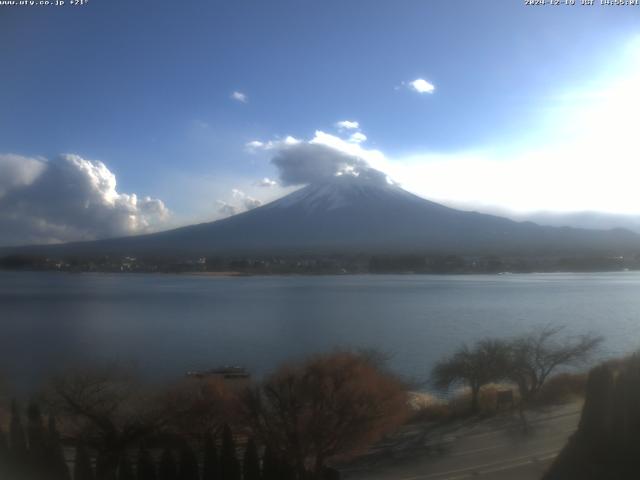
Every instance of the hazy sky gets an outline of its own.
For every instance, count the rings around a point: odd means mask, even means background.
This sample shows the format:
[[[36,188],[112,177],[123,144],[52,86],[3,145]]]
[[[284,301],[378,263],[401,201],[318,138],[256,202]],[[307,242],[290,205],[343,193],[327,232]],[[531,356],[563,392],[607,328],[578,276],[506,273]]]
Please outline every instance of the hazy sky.
[[[0,7],[0,227],[15,232],[14,239],[0,238],[0,243],[81,238],[133,232],[215,218],[260,204],[287,192],[271,159],[286,141],[314,142],[364,159],[418,195],[459,206],[498,207],[521,212],[543,210],[570,211],[590,210],[640,214],[637,183],[640,146],[637,116],[640,111],[640,7],[586,6],[525,6],[523,0],[470,1],[187,0],[171,2],[140,0],[90,0],[84,7]]]

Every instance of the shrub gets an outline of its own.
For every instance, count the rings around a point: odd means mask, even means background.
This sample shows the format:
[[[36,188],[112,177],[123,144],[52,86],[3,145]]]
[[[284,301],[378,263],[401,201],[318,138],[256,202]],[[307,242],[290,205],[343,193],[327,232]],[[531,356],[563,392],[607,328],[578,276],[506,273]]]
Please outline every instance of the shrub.
[[[555,405],[570,402],[584,396],[585,388],[587,377],[587,373],[563,373],[551,377],[544,385],[539,393],[535,403],[538,405]]]
[[[408,412],[406,391],[402,383],[366,354],[344,351],[337,351],[331,354],[314,356],[301,364],[281,368],[264,382],[261,386],[249,392],[245,400],[246,419],[261,443],[271,446],[277,455],[285,452],[298,476],[304,476],[308,468],[320,476],[326,461],[339,457],[345,457],[366,447],[403,422]]]

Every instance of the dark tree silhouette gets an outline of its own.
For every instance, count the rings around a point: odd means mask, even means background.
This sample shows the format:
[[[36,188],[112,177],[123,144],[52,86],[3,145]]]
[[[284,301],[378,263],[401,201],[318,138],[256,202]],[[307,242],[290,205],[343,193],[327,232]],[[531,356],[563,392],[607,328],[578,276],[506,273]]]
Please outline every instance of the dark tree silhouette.
[[[220,468],[217,450],[214,438],[211,433],[207,433],[205,437],[204,446],[203,469],[202,476],[203,480],[217,480],[221,478],[219,472]]]
[[[154,462],[149,451],[143,446],[141,446],[138,453],[137,464],[137,480],[156,480],[157,478],[155,463]]]
[[[313,477],[310,473],[305,471],[296,473],[296,469],[287,458],[284,454],[278,457],[278,480],[293,480],[297,479],[318,478],[318,476]]]
[[[50,472],[51,480],[70,480],[70,475],[69,468],[66,462],[62,445],[61,446],[60,437],[57,428],[55,417],[51,414],[48,419],[47,444],[47,462]]]
[[[186,441],[180,450],[179,463],[179,480],[199,480],[199,470],[197,457],[190,445]]]
[[[224,480],[240,480],[241,476],[240,467],[237,457],[235,442],[229,425],[225,424],[223,429],[222,444],[220,460],[220,466],[221,478]]]
[[[327,466],[322,473],[322,480],[340,480],[341,476],[339,471],[333,468],[328,467]]]
[[[262,480],[279,480],[279,475],[280,473],[278,459],[276,455],[271,446],[267,445],[263,454],[262,471]]]
[[[602,480],[639,479],[640,465],[640,354],[635,354],[621,362],[614,361],[598,366],[591,370],[587,382],[585,394],[585,401],[577,431],[569,438],[568,442],[544,476],[544,480]]]
[[[478,342],[471,348],[463,346],[450,357],[438,362],[432,370],[432,378],[437,388],[447,389],[456,384],[462,384],[468,386],[471,391],[471,411],[475,413],[479,408],[478,400],[481,387],[493,381],[499,380],[507,375],[506,368],[508,347],[505,341],[487,339]]]
[[[120,458],[118,466],[118,480],[134,480],[135,478],[132,468],[131,464],[127,455],[123,454]]]
[[[10,458],[9,449],[6,437],[4,432],[0,426],[0,478],[7,478],[9,473],[8,469]]]
[[[22,465],[26,463],[27,459],[27,446],[19,406],[17,401],[13,400],[11,406],[10,434],[10,450],[13,463]]]
[[[48,464],[47,451],[47,445],[45,431],[42,416],[39,407],[33,403],[29,403],[27,410],[27,435],[29,454],[29,464],[30,468],[36,475],[41,476],[46,475],[52,466]]]
[[[99,480],[107,479],[111,480],[116,474],[120,457],[123,453],[160,428],[166,421],[167,414],[140,382],[127,371],[112,367],[106,368],[77,371],[53,380],[50,402],[76,429],[75,436],[79,438],[91,438],[99,453],[99,462],[96,468],[96,475]]]
[[[85,447],[81,444],[76,447],[73,480],[95,480],[95,477],[90,457]]]
[[[167,413],[167,427],[180,436],[200,439],[205,438],[208,433],[219,430],[225,422],[229,422],[237,407],[237,399],[235,394],[229,390],[228,385],[221,379],[204,377],[206,378],[188,378],[166,390],[160,398],[160,404]]]
[[[261,476],[260,466],[260,462],[257,447],[253,439],[249,439],[246,446],[243,461],[243,480],[260,480]]]
[[[98,453],[96,460],[96,480],[117,480],[117,476],[118,456],[110,451],[101,450]]]
[[[177,468],[174,456],[170,449],[167,448],[162,452],[159,463],[158,472],[158,480],[179,480]]]

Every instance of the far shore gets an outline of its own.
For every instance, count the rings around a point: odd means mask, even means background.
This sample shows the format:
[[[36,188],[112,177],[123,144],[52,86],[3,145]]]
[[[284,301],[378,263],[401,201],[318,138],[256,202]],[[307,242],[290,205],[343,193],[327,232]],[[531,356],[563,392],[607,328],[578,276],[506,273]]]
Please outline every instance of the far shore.
[[[243,272],[233,271],[207,271],[203,272],[177,272],[178,276],[179,275],[201,276],[206,277],[241,277],[252,276],[252,274]]]
[[[255,272],[229,271],[128,271],[106,270],[70,270],[48,269],[14,269],[0,268],[0,273],[4,272],[55,273],[82,274],[140,274],[171,275],[226,278],[226,277],[289,277],[293,276],[300,277],[321,276],[325,277],[354,276],[385,276],[389,275],[398,276],[409,276],[413,275],[420,276],[496,276],[529,275],[578,274],[589,274],[636,273],[640,271],[635,269],[613,270],[547,270],[520,272],[428,272],[402,271],[376,272],[359,271],[347,272]]]

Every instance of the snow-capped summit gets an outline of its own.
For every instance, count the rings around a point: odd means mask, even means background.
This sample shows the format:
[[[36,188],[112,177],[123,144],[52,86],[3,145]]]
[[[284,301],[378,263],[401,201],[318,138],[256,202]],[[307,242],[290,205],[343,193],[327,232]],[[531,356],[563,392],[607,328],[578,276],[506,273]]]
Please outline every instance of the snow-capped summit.
[[[390,197],[404,198],[409,201],[424,201],[402,189],[396,184],[386,177],[344,174],[307,186],[285,197],[268,204],[265,208],[278,209],[298,208],[313,212],[335,210],[359,204],[364,202],[371,208],[375,208],[375,204],[382,200],[386,200]]]

